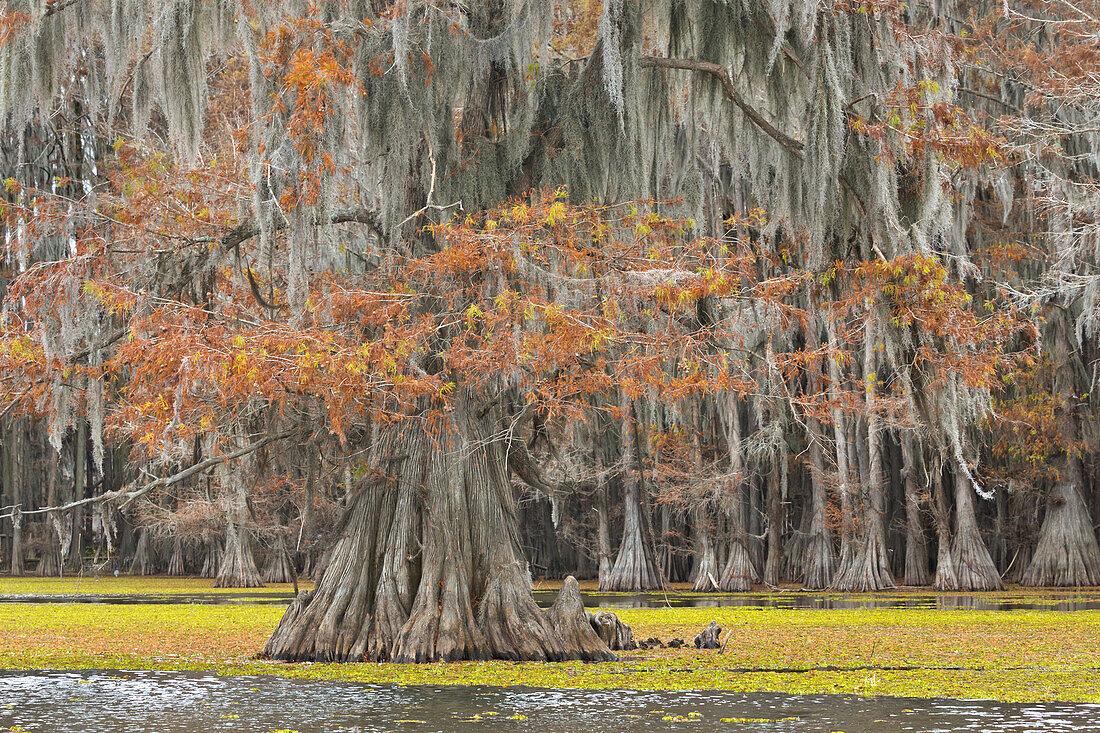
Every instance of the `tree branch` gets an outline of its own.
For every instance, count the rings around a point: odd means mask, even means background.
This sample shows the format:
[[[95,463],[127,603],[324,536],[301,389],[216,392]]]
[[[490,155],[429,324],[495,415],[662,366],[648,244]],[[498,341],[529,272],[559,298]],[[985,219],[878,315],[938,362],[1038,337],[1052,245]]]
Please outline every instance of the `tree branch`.
[[[243,457],[273,442],[289,437],[294,431],[288,431],[277,435],[266,437],[234,452],[204,460],[168,477],[158,478],[137,489],[129,491],[121,489],[104,493],[98,496],[79,500],[60,506],[48,507],[22,512],[23,516],[65,511],[85,505],[98,503],[117,499],[121,500],[120,508],[159,487],[168,487],[217,465]],[[9,517],[9,514],[1,516]]]
[[[687,70],[707,73],[717,78],[728,98],[759,128],[783,146],[800,157],[802,157],[803,144],[786,135],[769,122],[753,107],[746,102],[734,85],[726,68],[720,64],[689,59],[679,59],[651,56],[642,56],[641,63],[642,67]]]
[[[366,224],[381,237],[384,233],[376,209],[359,208],[334,213],[330,218],[330,224],[354,223]],[[220,241],[224,250],[230,250],[238,246],[243,242],[260,234],[260,228],[258,224],[252,221],[246,221],[235,227],[219,239],[213,238],[197,238],[191,241],[200,242],[209,242]],[[280,231],[288,227],[285,220],[275,225],[275,230]]]

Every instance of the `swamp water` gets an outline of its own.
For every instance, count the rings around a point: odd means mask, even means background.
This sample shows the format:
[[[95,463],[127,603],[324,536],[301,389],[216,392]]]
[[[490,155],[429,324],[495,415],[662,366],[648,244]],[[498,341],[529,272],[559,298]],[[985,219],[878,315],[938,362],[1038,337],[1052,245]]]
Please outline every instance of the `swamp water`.
[[[749,594],[622,593],[608,594],[581,592],[585,608],[691,608],[736,607],[830,610],[885,609],[971,610],[984,611],[1079,611],[1100,610],[1100,597],[1094,594],[1078,596],[1034,595],[1007,598],[1003,595],[956,594],[891,596],[841,596],[799,592],[779,595]],[[113,594],[18,594],[0,595],[0,604],[19,603],[165,604],[261,605],[288,605],[294,598],[293,593],[256,591],[227,593]],[[557,595],[557,590],[537,590],[533,594],[541,607],[551,607]]]
[[[362,686],[344,683],[292,680],[273,677],[220,677],[195,673],[101,671],[78,673],[0,673],[0,729],[78,733],[209,733],[220,731],[328,733],[362,731],[489,731],[543,733],[698,730],[882,733],[898,731],[980,731],[990,733],[1100,731],[1100,705],[1062,704],[1009,704],[938,699],[866,698],[847,696],[793,696],[769,693],[747,694],[693,691],[659,692],[611,690],[560,690],[528,688]]]

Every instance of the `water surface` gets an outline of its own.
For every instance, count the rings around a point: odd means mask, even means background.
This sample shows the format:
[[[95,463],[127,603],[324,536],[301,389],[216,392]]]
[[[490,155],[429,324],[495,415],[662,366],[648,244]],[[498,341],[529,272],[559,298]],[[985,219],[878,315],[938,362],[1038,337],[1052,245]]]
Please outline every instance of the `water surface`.
[[[538,733],[699,730],[882,733],[900,731],[977,731],[997,733],[1100,731],[1100,705],[1064,704],[1009,704],[941,699],[867,698],[848,696],[794,696],[768,693],[738,694],[717,691],[657,692],[608,690],[562,690],[529,688],[360,686],[355,684],[281,679],[276,677],[220,677],[198,673],[101,671],[78,673],[47,672],[37,673],[0,672],[0,731],[19,726],[28,731],[65,731],[69,733],[209,733],[217,731],[297,731],[304,733],[399,731],[488,731]]]
[[[1002,595],[971,594],[883,596],[863,595],[841,596],[810,593],[768,594],[697,594],[671,593],[605,594],[583,591],[582,600],[587,608],[682,608],[737,607],[834,610],[839,609],[905,609],[1007,611],[1033,610],[1046,611],[1075,611],[1100,610],[1100,595],[1069,596],[1065,595],[1006,597]],[[227,593],[111,594],[36,594],[0,595],[0,603],[180,604],[288,605],[294,597],[293,593],[256,591]],[[543,607],[550,607],[558,591],[540,590],[534,593],[536,601]]]

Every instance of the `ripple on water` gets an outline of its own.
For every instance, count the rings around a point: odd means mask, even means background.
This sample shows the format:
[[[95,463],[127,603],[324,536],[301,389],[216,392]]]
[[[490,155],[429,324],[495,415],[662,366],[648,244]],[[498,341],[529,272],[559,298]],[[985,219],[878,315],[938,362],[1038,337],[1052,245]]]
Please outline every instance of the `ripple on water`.
[[[864,698],[849,696],[792,696],[769,693],[736,694],[713,691],[659,692],[607,690],[563,690],[528,688],[370,686],[265,677],[221,677],[196,673],[103,671],[79,673],[0,673],[0,730],[96,732],[210,733],[214,731],[292,731],[326,733],[341,731],[521,731],[527,733],[698,730],[882,733],[897,731],[977,731],[997,733],[1100,731],[1100,705],[1066,704],[1016,704],[938,699]]]

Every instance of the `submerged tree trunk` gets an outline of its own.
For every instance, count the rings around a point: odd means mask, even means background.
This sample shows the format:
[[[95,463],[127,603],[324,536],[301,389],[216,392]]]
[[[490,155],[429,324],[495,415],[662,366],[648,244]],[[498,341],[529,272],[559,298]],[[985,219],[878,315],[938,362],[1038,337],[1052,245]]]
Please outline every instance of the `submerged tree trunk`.
[[[637,453],[638,449],[633,402],[624,395],[620,401],[622,416],[621,440],[622,444],[623,507],[624,521],[622,537],[617,557],[606,582],[600,586],[600,591],[644,591],[664,588],[664,582],[659,567],[651,554],[651,542],[647,541],[645,524],[642,515],[640,489],[640,468]]]
[[[901,439],[902,454],[904,465],[902,469],[906,510],[906,532],[904,584],[911,586],[927,585],[930,581],[928,563],[928,551],[921,519],[919,484],[917,478],[917,452],[914,447],[914,438],[905,434]]]
[[[578,643],[575,625],[563,630],[536,605],[519,543],[513,491],[508,480],[506,445],[498,436],[496,410],[480,410],[464,397],[430,431],[410,423],[388,427],[376,442],[368,480],[354,491],[326,568],[314,591],[301,593],[286,612],[264,650],[265,656],[285,660],[426,662],[481,659],[550,660],[593,658],[591,642]]]
[[[1000,590],[1003,586],[1000,575],[981,537],[976,518],[973,489],[965,476],[959,476],[957,471],[955,483],[956,511],[956,527],[951,549],[951,554],[960,590]]]

